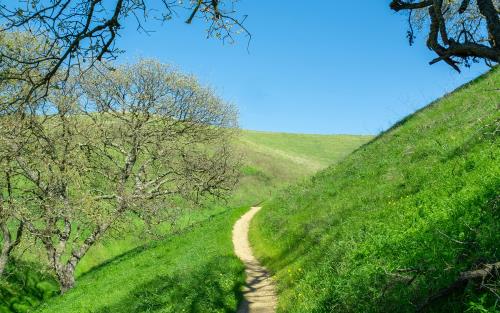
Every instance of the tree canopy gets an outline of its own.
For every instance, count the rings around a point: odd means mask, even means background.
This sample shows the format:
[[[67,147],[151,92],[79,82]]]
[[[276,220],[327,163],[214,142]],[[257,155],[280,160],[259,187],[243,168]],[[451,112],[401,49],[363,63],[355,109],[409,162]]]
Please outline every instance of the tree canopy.
[[[147,224],[163,222],[175,222],[177,212],[191,203],[195,205],[205,198],[220,198],[232,191],[239,174],[238,159],[232,147],[232,139],[237,127],[235,108],[215,95],[211,89],[200,86],[194,77],[179,73],[171,67],[152,60],[143,60],[136,64],[119,66],[111,71],[104,66],[96,67],[82,78],[71,76],[63,88],[51,88],[48,97],[37,103],[35,113],[16,112],[0,117],[0,142],[4,145],[0,152],[0,166],[8,172],[0,174],[0,194],[7,194],[6,205],[15,200],[15,215],[30,234],[42,243],[47,253],[49,264],[60,283],[62,292],[74,286],[74,269],[91,247],[112,228],[130,218],[142,220]]]
[[[8,49],[0,49],[0,63],[7,62],[24,68],[23,75],[13,78],[24,82],[31,87],[14,101],[23,101],[47,97],[51,79],[62,70],[68,72],[75,69],[84,71],[92,67],[98,61],[114,59],[120,51],[115,45],[115,40],[127,18],[134,18],[137,28],[146,31],[145,24],[152,19],[166,21],[176,18],[182,18],[187,23],[191,23],[198,19],[207,24],[207,36],[231,42],[234,35],[243,32],[249,34],[243,24],[245,17],[237,17],[235,7],[238,0],[164,0],[158,1],[146,0],[26,0],[11,4],[0,4],[0,33],[11,32],[26,32],[37,38],[43,38],[43,54],[20,54]],[[43,75],[29,75],[40,67],[47,68]]]

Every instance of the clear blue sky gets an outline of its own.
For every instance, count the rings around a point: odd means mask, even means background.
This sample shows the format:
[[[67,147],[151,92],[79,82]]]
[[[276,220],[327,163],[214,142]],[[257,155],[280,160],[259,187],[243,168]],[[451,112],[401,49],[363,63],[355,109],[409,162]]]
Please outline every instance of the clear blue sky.
[[[118,61],[132,61],[137,57],[152,57],[178,66],[182,71],[194,74],[204,83],[214,87],[221,96],[237,105],[240,111],[240,126],[245,129],[306,133],[335,134],[375,134],[434,99],[479,75],[487,69],[479,63],[459,74],[444,64],[427,65],[434,55],[425,48],[425,34],[419,34],[415,47],[409,47],[405,37],[407,25],[403,16],[395,14],[388,8],[389,1],[314,1],[307,5],[292,1],[241,0],[237,8],[240,13],[249,14],[245,24],[253,36],[248,53],[246,37],[240,37],[235,45],[225,45],[214,39],[206,39],[204,31],[205,26],[201,20],[194,21],[194,25],[186,25],[180,20],[168,22],[162,27],[150,23],[148,29],[156,31],[149,35],[137,32],[133,20],[127,22],[117,45],[126,51]]]

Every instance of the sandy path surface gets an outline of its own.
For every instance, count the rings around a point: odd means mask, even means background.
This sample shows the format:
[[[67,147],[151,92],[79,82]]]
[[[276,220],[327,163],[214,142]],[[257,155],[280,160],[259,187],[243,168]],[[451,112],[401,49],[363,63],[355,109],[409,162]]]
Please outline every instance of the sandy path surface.
[[[259,207],[252,207],[249,211],[240,218],[235,224],[233,230],[233,243],[236,255],[242,260],[246,267],[245,271],[247,276],[246,281],[246,285],[243,292],[245,299],[240,305],[237,313],[274,313],[276,308],[277,299],[275,289],[275,285],[270,277],[268,272],[258,261],[253,255],[248,238],[248,231],[250,222],[254,216],[261,208]]]

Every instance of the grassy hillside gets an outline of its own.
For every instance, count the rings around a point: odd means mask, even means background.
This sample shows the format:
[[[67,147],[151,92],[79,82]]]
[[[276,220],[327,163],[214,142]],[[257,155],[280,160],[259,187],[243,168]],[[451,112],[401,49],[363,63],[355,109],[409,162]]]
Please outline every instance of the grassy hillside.
[[[251,131],[243,131],[238,144],[239,149],[243,157],[242,179],[231,202],[235,205],[250,205],[269,198],[274,191],[283,186],[308,176],[340,160],[360,146],[374,137],[372,136],[295,134]]]
[[[368,140],[370,136],[328,136],[283,134],[243,131],[238,147],[243,157],[242,179],[233,196],[227,203],[216,203],[203,210],[186,211],[176,225],[162,225],[157,231],[161,237],[154,240],[145,234],[135,235],[119,232],[111,233],[88,253],[77,268],[77,288],[62,297],[57,297],[43,306],[42,312],[158,312],[222,312],[234,310],[239,295],[238,291],[242,281],[241,265],[233,256],[230,236],[233,223],[249,206],[266,198],[279,187],[294,182],[315,171],[337,161]],[[44,254],[43,250],[34,248],[32,243],[28,242],[14,252],[21,262],[11,264],[7,281],[0,285],[0,312],[25,312],[56,293],[57,287],[54,280],[47,273],[41,274],[38,269],[43,267]],[[135,225],[120,225],[120,230],[140,230],[141,224]],[[21,267],[27,261],[32,262]],[[246,207],[242,209],[231,208]]]
[[[247,208],[224,211],[204,221],[200,224],[166,240],[157,242],[132,250],[81,276],[78,281],[78,287],[61,297],[55,298],[44,305],[36,312],[70,312],[74,313],[141,312],[228,312],[235,311],[239,300],[240,288],[244,282],[244,274],[243,267],[232,251],[231,235],[232,225]]]
[[[499,279],[486,281],[480,290],[470,283],[466,288],[456,288],[448,294],[433,298],[441,290],[450,286],[462,272],[479,268],[484,264],[500,261],[500,211],[499,207],[500,175],[500,151],[498,143],[500,92],[500,69],[491,72],[402,121],[394,127],[357,151],[341,162],[321,172],[307,181],[283,191],[266,204],[253,222],[251,230],[251,239],[259,256],[276,275],[279,286],[279,312],[413,312],[419,309],[437,312],[500,312]]]
[[[280,187],[294,182],[340,160],[355,149],[373,137],[369,136],[327,135],[310,135],[275,133],[247,131],[242,131],[240,139],[237,145],[243,159],[242,176],[233,196],[226,202],[213,204],[210,208],[200,211],[188,211],[173,229],[170,225],[164,225],[160,232],[164,234],[172,230],[175,231],[203,219],[208,215],[220,212],[228,208],[247,207],[269,198],[272,193]],[[119,239],[113,238],[100,244],[83,259],[77,270],[78,275],[84,273],[105,261],[143,244],[143,239],[135,236]],[[314,164],[305,166],[304,164]]]

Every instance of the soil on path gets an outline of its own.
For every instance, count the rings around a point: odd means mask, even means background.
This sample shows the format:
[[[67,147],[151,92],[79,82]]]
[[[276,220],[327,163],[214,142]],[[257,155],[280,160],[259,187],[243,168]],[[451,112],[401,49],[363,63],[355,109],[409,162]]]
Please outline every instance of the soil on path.
[[[236,255],[241,259],[245,266],[246,277],[246,285],[243,291],[245,299],[239,306],[238,313],[275,313],[277,300],[275,289],[275,285],[267,270],[263,267],[253,255],[248,238],[248,231],[250,222],[254,216],[261,208],[259,207],[252,207],[249,211],[240,218],[235,224],[233,230],[233,243]]]

